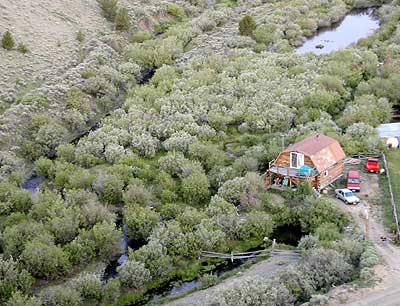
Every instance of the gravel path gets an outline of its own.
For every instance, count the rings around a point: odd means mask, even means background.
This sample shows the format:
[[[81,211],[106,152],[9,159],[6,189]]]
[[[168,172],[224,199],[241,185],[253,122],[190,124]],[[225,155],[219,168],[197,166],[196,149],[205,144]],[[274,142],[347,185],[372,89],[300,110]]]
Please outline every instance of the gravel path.
[[[382,236],[391,237],[385,230],[382,224],[383,212],[383,207],[379,205],[380,195],[378,176],[373,174],[361,173],[362,183],[362,190],[359,195],[362,201],[360,205],[356,206],[346,205],[340,201],[336,200],[337,205],[343,210],[351,213],[363,231],[365,227],[364,211],[367,207],[369,211],[369,240],[373,242],[383,261],[384,265],[375,270],[379,271],[376,276],[381,277],[381,281],[376,287],[362,289],[348,296],[348,302],[345,304],[335,301],[329,304],[329,306],[345,305],[346,306],[400,306],[400,248],[391,243],[388,239],[384,243],[381,239]]]
[[[276,257],[272,257],[268,259],[255,264],[245,271],[233,277],[229,278],[218,284],[212,287],[199,291],[193,293],[185,297],[166,304],[167,305],[171,306],[204,305],[217,291],[249,277],[261,277],[266,279],[270,278],[277,273],[284,267],[290,264],[294,264],[298,262],[299,257],[298,253],[287,251]]]

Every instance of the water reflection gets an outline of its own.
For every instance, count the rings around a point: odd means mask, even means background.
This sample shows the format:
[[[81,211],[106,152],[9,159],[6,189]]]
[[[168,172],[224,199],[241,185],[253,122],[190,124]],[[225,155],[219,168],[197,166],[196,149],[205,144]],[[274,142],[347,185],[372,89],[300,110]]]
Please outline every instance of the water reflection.
[[[322,29],[316,33],[316,35],[307,40],[303,45],[296,50],[297,53],[302,54],[309,52],[312,52],[318,55],[320,54],[324,54],[344,48],[358,41],[359,39],[364,38],[372,34],[380,25],[379,21],[376,15],[374,14],[375,10],[371,8],[370,9],[356,10],[348,14],[342,21],[335,24],[331,27]],[[315,48],[318,46],[324,48]]]

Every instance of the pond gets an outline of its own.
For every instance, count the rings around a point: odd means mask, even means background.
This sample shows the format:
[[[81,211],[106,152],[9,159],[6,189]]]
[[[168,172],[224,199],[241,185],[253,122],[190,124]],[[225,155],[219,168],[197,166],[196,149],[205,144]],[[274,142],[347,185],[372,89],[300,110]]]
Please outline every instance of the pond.
[[[359,39],[364,38],[372,34],[375,30],[379,28],[380,24],[379,20],[375,13],[376,9],[371,8],[367,9],[352,10],[345,18],[329,27],[318,30],[316,34],[310,38],[300,47],[295,51],[300,54],[311,52],[318,55],[325,54],[347,47],[352,44],[357,42]]]

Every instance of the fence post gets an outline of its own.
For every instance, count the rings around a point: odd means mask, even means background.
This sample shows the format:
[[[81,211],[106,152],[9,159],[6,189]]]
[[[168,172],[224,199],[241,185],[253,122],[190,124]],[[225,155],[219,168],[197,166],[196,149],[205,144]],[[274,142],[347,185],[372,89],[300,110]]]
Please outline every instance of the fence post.
[[[389,169],[386,158],[385,154],[382,152],[383,159],[384,161],[385,169],[388,180],[389,190],[391,203],[394,217],[396,225],[396,231],[395,240],[398,241],[400,237],[399,236],[400,233],[399,224],[397,212],[396,202],[395,202],[393,193],[392,188],[391,179]]]

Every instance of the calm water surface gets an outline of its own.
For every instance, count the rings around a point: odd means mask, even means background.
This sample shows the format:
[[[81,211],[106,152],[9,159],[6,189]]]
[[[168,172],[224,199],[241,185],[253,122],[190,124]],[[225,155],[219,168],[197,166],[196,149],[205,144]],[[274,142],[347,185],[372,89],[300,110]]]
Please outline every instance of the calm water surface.
[[[364,38],[372,34],[380,25],[378,18],[374,15],[375,9],[366,9],[364,10],[359,10],[349,13],[342,21],[335,24],[329,28],[322,29],[316,33],[316,35],[307,40],[303,45],[296,50],[297,53],[302,54],[309,52],[312,52],[318,55],[320,54],[324,54],[344,48],[358,41],[359,39]],[[325,47],[321,49],[316,48],[317,45],[322,45]]]

